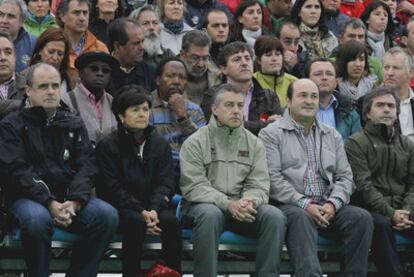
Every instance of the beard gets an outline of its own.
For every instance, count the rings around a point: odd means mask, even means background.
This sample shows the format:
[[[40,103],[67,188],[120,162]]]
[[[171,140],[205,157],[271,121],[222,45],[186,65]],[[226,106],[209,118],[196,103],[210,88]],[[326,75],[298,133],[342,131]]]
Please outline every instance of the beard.
[[[153,56],[157,54],[162,52],[161,45],[161,40],[159,34],[153,32],[146,35],[144,41],[144,50],[149,56]]]

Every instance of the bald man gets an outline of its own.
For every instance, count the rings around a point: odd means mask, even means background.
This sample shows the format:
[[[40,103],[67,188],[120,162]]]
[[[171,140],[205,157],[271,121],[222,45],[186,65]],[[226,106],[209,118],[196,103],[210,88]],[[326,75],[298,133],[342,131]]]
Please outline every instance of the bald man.
[[[258,133],[265,147],[270,178],[270,202],[283,211],[287,219],[286,244],[297,276],[323,276],[317,254],[317,238],[319,233],[346,243],[343,252],[342,268],[340,276],[366,276],[368,263],[368,252],[370,247],[373,229],[372,219],[369,213],[362,209],[348,205],[353,188],[352,172],[345,153],[342,137],[336,130],[321,123],[316,117],[319,105],[319,91],[317,86],[311,79],[298,79],[289,86],[286,99],[288,110],[284,115],[282,119],[270,124]]]

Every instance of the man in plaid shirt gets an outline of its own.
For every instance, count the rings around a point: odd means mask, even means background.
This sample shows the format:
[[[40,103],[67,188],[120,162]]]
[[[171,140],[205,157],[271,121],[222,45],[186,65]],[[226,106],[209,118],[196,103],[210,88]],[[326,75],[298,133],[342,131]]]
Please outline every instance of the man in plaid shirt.
[[[170,144],[172,151],[173,165],[176,176],[177,186],[179,177],[179,154],[183,141],[198,129],[206,124],[204,115],[199,105],[184,99],[183,95],[187,82],[187,70],[183,61],[174,57],[170,57],[160,62],[156,69],[156,84],[158,88],[151,93],[152,101],[152,107],[150,115],[150,124],[154,126],[157,130]]]
[[[296,276],[323,276],[317,254],[317,241],[318,233],[344,243],[341,276],[366,276],[368,264],[368,254],[371,243],[373,228],[372,218],[368,212],[360,208],[348,205],[354,186],[352,178],[352,172],[345,153],[342,137],[336,130],[319,122],[316,117],[319,105],[319,91],[317,86],[311,79],[299,79],[289,86],[287,93],[287,105],[288,109],[281,120],[269,125],[259,133],[266,149],[271,186],[270,191],[270,202],[275,205],[284,212],[287,219],[286,241],[290,258],[293,264]]]

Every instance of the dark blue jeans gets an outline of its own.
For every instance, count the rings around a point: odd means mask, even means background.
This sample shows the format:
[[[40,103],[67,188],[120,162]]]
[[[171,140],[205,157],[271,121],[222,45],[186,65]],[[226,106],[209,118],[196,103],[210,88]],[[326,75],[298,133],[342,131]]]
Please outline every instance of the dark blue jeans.
[[[118,213],[111,205],[97,198],[91,198],[87,204],[77,213],[68,229],[70,231],[78,232],[81,236],[80,240],[74,244],[73,249],[71,266],[66,276],[96,276],[98,272],[99,264],[103,254],[117,229],[118,221]],[[17,220],[21,231],[23,248],[29,275],[38,277],[49,276],[48,267],[49,267],[51,242],[53,233],[53,220],[47,208],[39,203],[26,198],[22,198],[15,201],[10,208],[10,212]]]

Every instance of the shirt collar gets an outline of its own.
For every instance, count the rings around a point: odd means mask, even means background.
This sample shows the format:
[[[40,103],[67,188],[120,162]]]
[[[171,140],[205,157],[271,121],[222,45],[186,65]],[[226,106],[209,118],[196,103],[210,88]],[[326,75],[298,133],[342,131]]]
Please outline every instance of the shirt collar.
[[[409,96],[408,98],[403,101],[401,101],[401,104],[404,104],[409,103],[412,98],[414,98],[414,93],[412,89],[410,89]]]
[[[92,102],[98,103],[102,101],[103,101],[103,96],[98,102],[96,99],[95,95],[90,92],[81,82],[79,85],[81,89],[81,90],[88,98],[89,99],[94,101]]]
[[[325,111],[328,110],[333,106],[334,109],[337,109],[339,105],[339,102],[336,97],[332,94],[332,96],[328,104],[325,109],[322,105],[319,104],[319,107],[320,109]]]
[[[1,84],[0,85],[5,86],[10,86],[15,80],[15,74],[14,72],[10,79],[5,82]]]
[[[164,105],[160,98],[159,99],[158,90],[154,90],[152,93],[152,105],[153,107],[157,107],[164,106]]]

